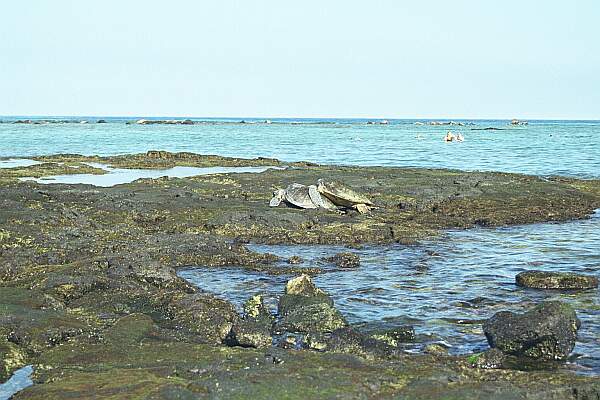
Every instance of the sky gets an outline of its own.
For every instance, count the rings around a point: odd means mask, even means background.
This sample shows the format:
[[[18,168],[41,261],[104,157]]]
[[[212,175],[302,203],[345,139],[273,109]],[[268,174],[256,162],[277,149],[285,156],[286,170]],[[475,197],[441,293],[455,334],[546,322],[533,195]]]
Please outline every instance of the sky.
[[[556,1],[548,0],[461,1],[341,0],[316,1],[260,0],[250,1],[204,0],[31,0],[3,2],[0,29],[0,115],[263,117],[450,118],[600,119],[600,2],[593,0]]]

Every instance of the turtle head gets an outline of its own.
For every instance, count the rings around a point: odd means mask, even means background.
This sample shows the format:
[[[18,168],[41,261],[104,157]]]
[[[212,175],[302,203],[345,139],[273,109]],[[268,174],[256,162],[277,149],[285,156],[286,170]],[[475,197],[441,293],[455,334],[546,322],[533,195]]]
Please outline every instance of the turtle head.
[[[279,189],[273,192],[273,197],[271,200],[269,205],[272,207],[277,207],[284,200],[286,192],[284,189]]]

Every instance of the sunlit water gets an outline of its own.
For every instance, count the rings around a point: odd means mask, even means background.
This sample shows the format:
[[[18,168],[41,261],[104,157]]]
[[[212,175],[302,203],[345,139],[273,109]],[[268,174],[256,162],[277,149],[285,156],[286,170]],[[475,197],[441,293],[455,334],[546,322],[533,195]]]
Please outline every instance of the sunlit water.
[[[209,175],[227,173],[259,173],[271,168],[277,169],[279,167],[193,167],[177,166],[166,169],[130,169],[112,168],[102,164],[96,163],[86,163],[95,168],[105,169],[106,173],[102,175],[92,174],[76,174],[45,176],[41,178],[36,178],[30,177],[20,178],[21,181],[34,181],[43,184],[53,184],[57,183],[68,184],[87,184],[102,187],[110,187],[121,184],[129,183],[139,179],[154,179],[162,177],[171,177],[182,178],[201,175]],[[31,161],[25,159],[22,161]]]
[[[390,327],[401,324],[414,324],[419,340],[406,350],[419,351],[426,343],[441,342],[449,345],[451,353],[458,354],[484,350],[488,347],[480,323],[500,310],[522,311],[543,300],[558,299],[566,301],[574,306],[582,324],[574,354],[572,367],[583,373],[600,373],[600,305],[597,290],[574,292],[541,291],[515,286],[515,276],[520,272],[532,269],[578,272],[597,276],[600,265],[600,211],[590,219],[578,222],[559,224],[541,224],[493,229],[479,229],[449,232],[441,238],[418,246],[369,247],[359,250],[350,250],[361,256],[361,266],[355,270],[340,270],[324,265],[319,259],[347,249],[324,246],[251,246],[256,251],[273,253],[283,257],[298,255],[304,258],[306,266],[322,266],[326,271],[314,278],[316,284],[330,293],[339,309],[351,323],[375,323]],[[200,288],[229,300],[239,306],[252,294],[260,292],[268,293],[271,305],[275,303],[291,275],[270,275],[233,268],[193,268],[179,273]],[[287,268],[284,261],[279,267]]]
[[[62,153],[70,153],[108,155],[144,152],[151,149],[174,151],[183,151],[241,157],[272,157],[287,161],[305,160],[322,163],[367,165],[442,167],[470,170],[493,170],[542,175],[570,175],[584,177],[600,177],[600,122],[531,121],[528,126],[509,126],[507,121],[473,121],[474,126],[441,126],[415,125],[415,121],[391,120],[389,125],[367,125],[366,120],[300,120],[274,120],[270,123],[240,123],[212,120],[196,125],[127,125],[125,120],[108,119],[106,124],[87,123],[27,125],[10,123],[14,119],[0,118],[7,122],[0,124],[0,157],[18,157]],[[444,143],[442,139],[448,130],[465,135],[465,141],[461,143]],[[500,131],[474,131],[470,129],[492,127],[504,129]]]

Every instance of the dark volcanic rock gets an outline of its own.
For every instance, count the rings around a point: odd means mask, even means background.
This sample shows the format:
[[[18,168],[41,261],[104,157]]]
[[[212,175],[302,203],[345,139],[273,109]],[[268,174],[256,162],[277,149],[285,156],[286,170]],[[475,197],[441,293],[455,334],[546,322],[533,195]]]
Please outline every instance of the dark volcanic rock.
[[[224,342],[230,333],[233,326],[239,321],[239,317],[232,304],[208,295],[197,293],[183,295],[169,304],[170,311],[173,316],[173,321],[176,328],[181,329],[196,336],[199,342],[214,344],[220,344]]]
[[[387,343],[388,345],[396,347],[401,343],[408,342],[415,340],[415,332],[414,327],[408,325],[404,325],[388,329],[382,329],[369,331],[365,332],[368,336],[374,339]]]
[[[473,367],[483,369],[497,369],[502,367],[506,359],[506,355],[501,351],[496,348],[493,348],[482,353],[469,357],[469,361]]]
[[[536,271],[528,271],[519,273],[516,277],[516,283],[521,286],[530,288],[543,289],[561,289],[566,290],[570,289],[575,290],[598,288],[598,278],[592,276],[573,273]]]
[[[497,348],[505,353],[517,356],[523,356],[540,360],[564,360],[574,348],[577,332],[580,326],[580,322],[572,308],[564,303],[554,301],[552,302],[545,302],[522,314],[517,314],[505,311],[496,314],[483,324],[483,329],[491,348]]]
[[[396,353],[397,349],[385,342],[374,338],[360,332],[350,327],[344,327],[335,330],[328,334],[319,334],[319,333],[307,335],[306,339],[306,343],[308,347],[315,350],[355,354],[365,356],[374,356],[385,357]]]
[[[279,313],[281,318],[278,324],[278,331],[301,332],[305,333],[312,332],[331,332],[348,324],[338,310],[334,308],[332,299],[323,291],[315,286],[308,275],[302,275],[289,281],[286,286],[286,293],[280,298],[278,306]]]
[[[299,264],[303,262],[303,259],[299,256],[295,255],[288,258],[287,263],[290,264],[294,265]]]
[[[334,255],[334,256],[324,258],[324,261],[331,263],[335,265],[340,268],[355,268],[360,266],[360,260],[359,256],[353,253],[347,252],[343,252]]]
[[[274,320],[274,318],[265,305],[263,296],[257,295],[250,298],[244,305],[244,315],[242,319],[235,322],[227,340],[228,344],[237,346],[261,348],[271,346],[272,342],[271,330]]]

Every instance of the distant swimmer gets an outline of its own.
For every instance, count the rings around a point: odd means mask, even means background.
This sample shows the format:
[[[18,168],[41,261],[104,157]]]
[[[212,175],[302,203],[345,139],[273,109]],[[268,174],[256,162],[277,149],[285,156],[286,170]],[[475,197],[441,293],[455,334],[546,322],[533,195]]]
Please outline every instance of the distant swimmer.
[[[457,142],[463,142],[464,140],[464,138],[462,134],[458,133],[456,137]]]
[[[452,142],[455,138],[451,131],[448,131],[444,139],[445,142]]]

